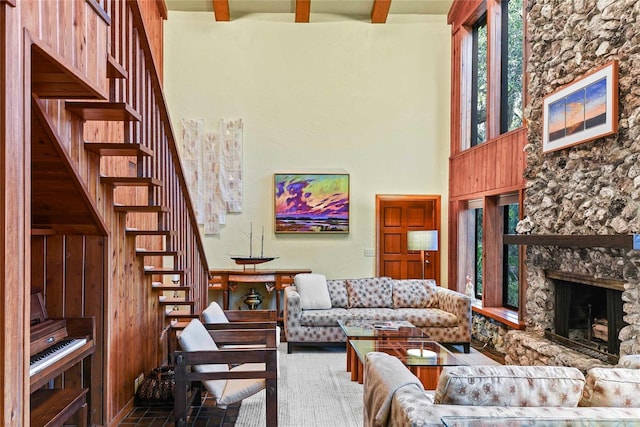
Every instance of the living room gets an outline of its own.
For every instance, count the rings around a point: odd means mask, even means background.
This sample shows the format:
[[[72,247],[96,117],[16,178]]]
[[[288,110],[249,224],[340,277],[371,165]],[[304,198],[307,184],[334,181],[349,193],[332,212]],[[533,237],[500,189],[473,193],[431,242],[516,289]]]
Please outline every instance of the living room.
[[[468,281],[474,288],[473,339],[507,356],[515,364],[556,364],[567,357],[566,345],[536,341],[546,329],[559,329],[552,314],[561,301],[554,291],[568,281],[602,289],[611,308],[595,322],[587,316],[588,329],[608,338],[604,358],[640,354],[640,298],[635,235],[638,231],[637,126],[638,2],[525,2],[526,34],[521,124],[506,131],[500,122],[499,51],[501,2],[437,2],[438,12],[402,13],[403,0],[394,0],[385,23],[373,24],[358,2],[350,2],[355,12],[333,13],[313,1],[310,22],[295,23],[291,11],[244,10],[233,13],[229,22],[218,21],[212,12],[183,12],[170,6],[158,22],[148,16],[162,16],[164,2],[142,2],[123,11],[109,1],[66,2],[1,0],[0,6],[4,38],[3,140],[25,142],[6,147],[4,252],[26,256],[6,256],[4,322],[4,350],[3,419],[6,425],[22,425],[29,417],[29,382],[24,364],[29,349],[28,294],[42,291],[50,315],[62,317],[96,317],[91,394],[104,393],[104,399],[90,399],[90,419],[96,425],[116,423],[131,408],[135,378],[166,359],[165,304],[149,286],[153,270],[169,285],[173,278],[193,284],[192,310],[200,313],[211,299],[223,302],[221,293],[207,290],[207,270],[237,268],[231,257],[248,253],[252,229],[254,254],[262,241],[265,255],[275,258],[263,268],[309,270],[332,279],[370,277],[378,273],[376,195],[427,195],[440,197],[439,234],[439,286],[463,292]],[[99,175],[113,165],[82,149],[89,136],[111,136],[102,140],[145,144],[159,132],[161,144],[148,145],[158,153],[165,142],[170,148],[161,158],[176,159],[182,143],[183,121],[201,120],[207,130],[219,130],[220,120],[242,120],[242,207],[218,222],[218,233],[205,235],[200,251],[198,237],[180,238],[189,248],[153,248],[140,256],[136,231]],[[275,233],[273,175],[277,173],[345,174],[349,177],[349,233]],[[544,105],[550,96],[615,63],[613,122],[608,132],[559,147],[546,147]],[[104,100],[129,102],[147,115],[127,117],[140,120],[156,113],[139,106],[145,102],[167,103],[144,131],[129,125],[92,127],[87,107],[80,113],[60,90],[46,92],[38,66],[58,63],[75,88]],[[47,164],[28,159],[43,139],[57,140],[59,154],[80,196],[67,205],[88,204],[93,223],[89,232],[70,222],[63,227],[34,219],[68,210],[64,203],[38,199],[47,188]],[[467,68],[477,30],[488,31],[486,106],[468,91],[478,71]],[[123,22],[149,32],[139,41],[145,60],[132,61],[132,50],[114,42],[139,32],[111,30]],[[190,203],[179,195],[171,225],[194,234]],[[143,158],[151,151],[143,146],[122,169],[134,175],[156,172]],[[180,268],[149,264],[138,257],[188,258]],[[503,220],[514,208],[520,220],[518,236],[503,243],[502,234],[514,234]],[[260,286],[262,308],[273,308],[275,294]],[[129,81],[150,76],[148,84],[119,83],[112,87],[106,80]],[[80,32],[57,31],[72,22],[80,22]],[[520,269],[513,275],[502,275],[514,258]],[[243,288],[230,306],[245,308]],[[503,265],[503,249],[518,254]],[[88,369],[73,368],[77,378]],[[141,64],[148,71],[132,70]]]

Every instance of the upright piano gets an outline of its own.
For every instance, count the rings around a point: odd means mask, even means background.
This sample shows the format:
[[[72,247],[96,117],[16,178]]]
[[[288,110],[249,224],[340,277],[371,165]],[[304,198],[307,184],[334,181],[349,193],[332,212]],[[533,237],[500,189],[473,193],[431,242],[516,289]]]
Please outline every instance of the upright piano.
[[[60,425],[76,413],[78,414],[78,425],[87,426],[87,408],[86,399],[90,377],[90,369],[83,369],[88,375],[84,378],[80,387],[75,386],[58,388],[63,383],[56,378],[94,353],[95,318],[74,318],[52,319],[48,318],[41,293],[36,293],[31,296],[31,343],[30,358],[31,426],[39,426]]]

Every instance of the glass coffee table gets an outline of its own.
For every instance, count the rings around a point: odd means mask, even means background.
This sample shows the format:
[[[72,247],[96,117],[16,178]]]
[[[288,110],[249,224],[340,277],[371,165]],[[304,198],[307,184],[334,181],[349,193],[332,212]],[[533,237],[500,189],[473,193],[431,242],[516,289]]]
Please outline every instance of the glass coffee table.
[[[387,340],[404,339],[412,337],[426,337],[421,329],[416,327],[408,321],[385,321],[363,320],[349,319],[351,320],[339,320],[338,323],[347,339],[347,368],[347,372],[351,372],[351,381],[357,381],[357,373],[352,370],[354,359],[357,359],[354,350],[349,344],[350,341],[363,340]]]
[[[398,358],[415,375],[420,379],[425,389],[430,390],[436,389],[440,373],[445,366],[452,366],[467,365],[467,363],[440,344],[427,338],[406,338],[391,340],[351,340],[349,344],[356,356],[352,362],[352,379],[355,370],[358,382],[363,383],[365,357],[370,351],[383,352]]]

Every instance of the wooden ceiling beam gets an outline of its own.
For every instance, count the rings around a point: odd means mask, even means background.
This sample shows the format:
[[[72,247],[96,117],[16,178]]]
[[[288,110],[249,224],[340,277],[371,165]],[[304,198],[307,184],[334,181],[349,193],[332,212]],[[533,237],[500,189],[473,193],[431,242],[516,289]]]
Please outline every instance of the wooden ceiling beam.
[[[296,0],[295,13],[295,23],[308,23],[310,18],[310,4],[311,0]]]
[[[387,19],[391,4],[391,0],[375,0],[372,8],[371,17],[371,23],[386,23],[386,19]]]
[[[230,13],[229,4],[228,0],[212,0],[215,17],[217,22],[226,22],[230,21]]]

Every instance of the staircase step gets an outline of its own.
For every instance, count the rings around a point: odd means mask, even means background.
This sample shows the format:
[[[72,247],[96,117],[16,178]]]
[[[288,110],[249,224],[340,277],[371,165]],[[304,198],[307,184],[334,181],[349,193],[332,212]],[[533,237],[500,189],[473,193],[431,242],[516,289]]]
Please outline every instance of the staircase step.
[[[170,297],[165,297],[158,300],[161,305],[186,306],[192,306],[196,303],[195,302],[191,300],[187,300],[186,301],[184,297],[176,297],[178,298]]]
[[[149,177],[110,177],[102,176],[100,179],[102,183],[106,184],[110,184],[114,186],[146,186],[151,187],[156,186],[161,186],[162,184],[161,180],[155,178]]]
[[[153,150],[138,143],[107,143],[85,142],[84,146],[86,150],[96,153],[102,156],[153,156]]]
[[[165,313],[165,317],[170,318],[182,319],[186,319],[199,318],[199,315],[185,310],[173,310]]]
[[[117,212],[127,212],[150,213],[165,213],[169,212],[169,208],[165,206],[151,205],[114,205],[114,210]]]
[[[187,294],[191,291],[191,287],[189,286],[182,285],[164,284],[160,282],[153,282],[152,284],[152,288],[153,290],[162,291],[172,291],[187,292]]]
[[[134,236],[164,236],[169,237],[175,235],[175,231],[171,230],[142,230],[130,228],[126,230],[126,234]]]
[[[119,63],[117,61],[112,55],[108,54],[107,57],[107,77],[111,79],[128,79],[128,73],[126,69]]]
[[[145,274],[149,274],[154,275],[154,274],[163,275],[181,275],[185,272],[184,271],[183,269],[175,268],[167,268],[157,267],[145,266]]]
[[[141,115],[132,107],[126,103],[120,102],[78,101],[66,101],[65,104],[66,109],[80,117],[86,121],[141,121]]]
[[[173,256],[177,256],[181,255],[182,251],[160,250],[147,250],[138,248],[137,250],[136,248],[136,255],[141,256]]]

